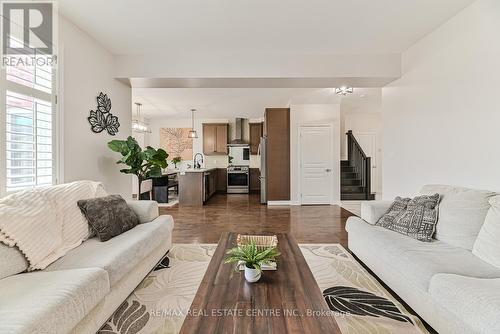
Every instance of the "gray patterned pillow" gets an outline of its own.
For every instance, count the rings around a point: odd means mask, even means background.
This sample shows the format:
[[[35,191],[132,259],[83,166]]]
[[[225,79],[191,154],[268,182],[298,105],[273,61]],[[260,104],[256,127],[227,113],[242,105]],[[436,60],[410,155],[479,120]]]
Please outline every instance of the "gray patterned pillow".
[[[397,197],[387,213],[379,219],[376,225],[403,234],[420,241],[430,242],[435,231],[438,217],[438,206],[440,198],[438,193],[433,195],[428,195],[418,196],[412,199]]]
[[[84,200],[79,200],[77,203],[80,209],[93,229],[96,233],[100,241],[106,241],[131,229],[139,224],[139,219],[123,198],[119,195],[112,195],[108,196]]]

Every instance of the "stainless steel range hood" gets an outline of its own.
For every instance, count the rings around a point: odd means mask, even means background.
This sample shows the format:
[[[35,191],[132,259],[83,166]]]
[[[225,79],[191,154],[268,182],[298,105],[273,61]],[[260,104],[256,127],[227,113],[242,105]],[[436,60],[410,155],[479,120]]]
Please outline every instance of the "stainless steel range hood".
[[[235,121],[235,138],[227,145],[230,146],[247,146],[250,144],[243,140],[243,125],[244,119],[242,118],[236,118]]]

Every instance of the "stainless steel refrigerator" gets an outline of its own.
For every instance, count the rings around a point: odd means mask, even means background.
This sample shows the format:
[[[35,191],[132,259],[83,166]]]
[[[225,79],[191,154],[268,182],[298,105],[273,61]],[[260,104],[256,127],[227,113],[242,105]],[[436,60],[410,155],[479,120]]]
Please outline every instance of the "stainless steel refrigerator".
[[[266,155],[267,149],[267,137],[263,136],[265,137],[261,137],[258,152],[259,157],[260,155],[260,178],[259,176],[260,184],[260,193],[261,191],[260,200],[261,204],[267,204],[267,191],[266,187],[267,165],[267,159]]]

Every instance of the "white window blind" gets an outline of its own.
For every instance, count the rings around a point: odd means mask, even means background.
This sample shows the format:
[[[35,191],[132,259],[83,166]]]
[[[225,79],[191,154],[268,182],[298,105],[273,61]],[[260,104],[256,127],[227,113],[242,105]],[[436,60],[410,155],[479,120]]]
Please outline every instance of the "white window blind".
[[[24,66],[21,65],[17,66],[10,66],[6,67],[6,80],[17,83],[24,86],[45,92],[51,94],[52,92],[52,68],[47,66]]]
[[[21,189],[53,184],[53,167],[52,120],[53,116],[51,103],[46,101],[10,91],[6,91],[6,191],[9,192]]]
[[[4,117],[0,118],[2,125],[3,141],[1,157],[4,157],[0,195],[15,191],[42,186],[47,186],[55,183],[56,167],[55,133],[54,82],[55,73],[50,66],[8,66],[2,72],[2,101],[4,111]]]

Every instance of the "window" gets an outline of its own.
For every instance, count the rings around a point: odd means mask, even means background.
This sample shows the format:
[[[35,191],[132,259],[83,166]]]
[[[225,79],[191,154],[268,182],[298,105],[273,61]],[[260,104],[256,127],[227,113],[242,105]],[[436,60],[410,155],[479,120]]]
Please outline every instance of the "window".
[[[21,66],[10,66],[6,68],[6,79],[24,86],[39,90],[48,93],[52,93],[52,67],[34,66]]]
[[[0,153],[2,175],[0,179],[0,196],[19,190],[55,184],[56,178],[55,122],[54,83],[55,71],[49,66],[9,66],[2,69],[1,102],[2,116],[0,120],[2,140],[0,141],[2,149]]]

